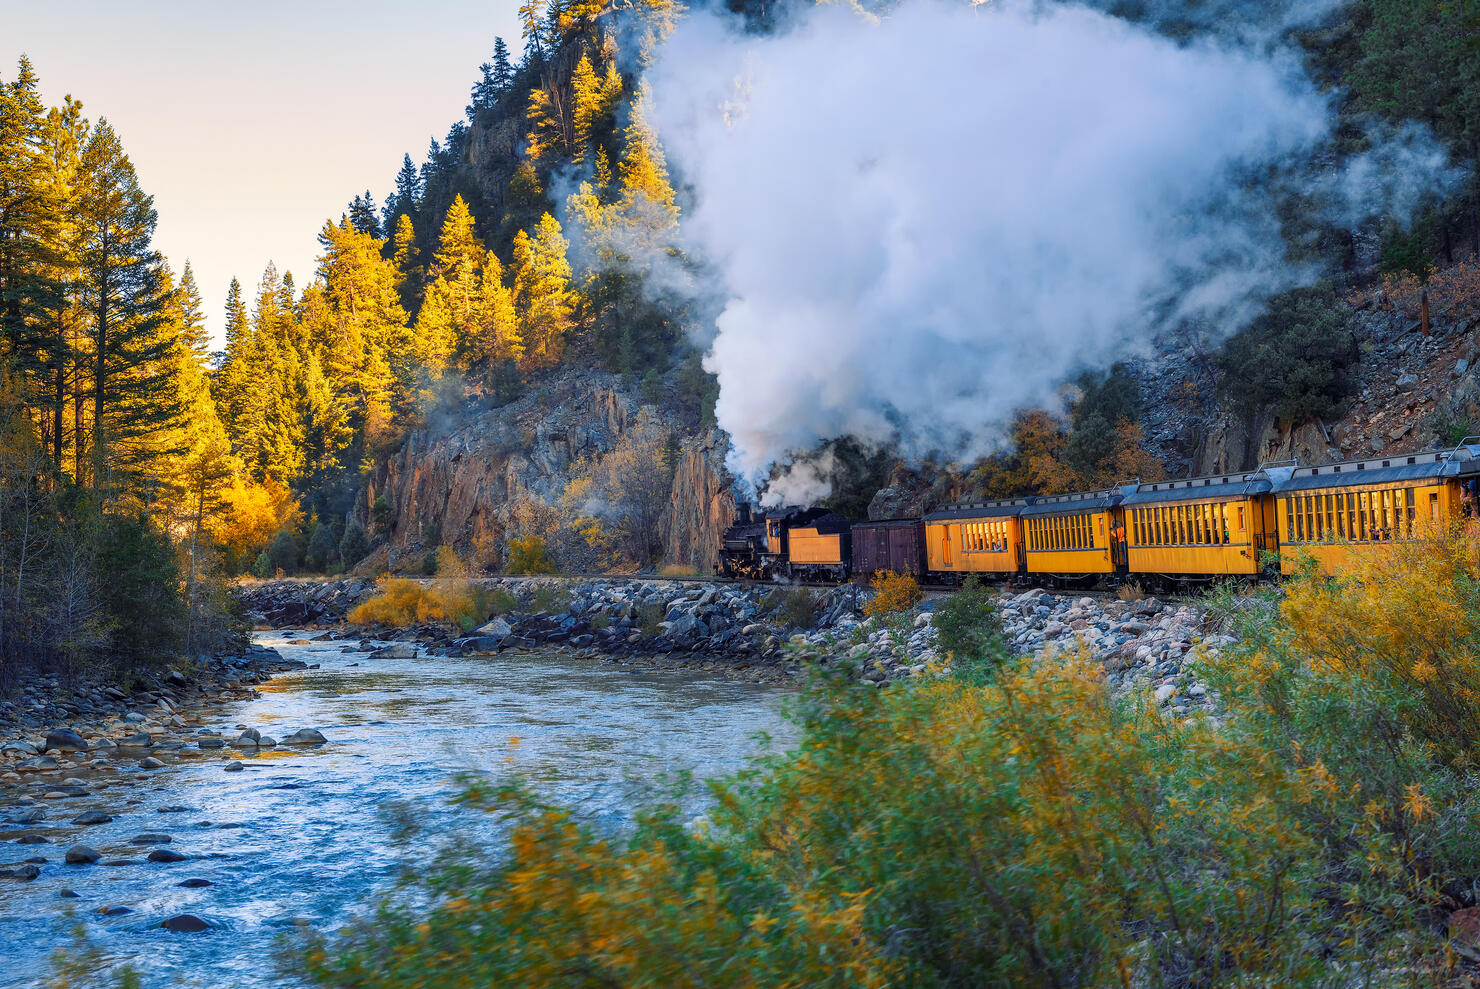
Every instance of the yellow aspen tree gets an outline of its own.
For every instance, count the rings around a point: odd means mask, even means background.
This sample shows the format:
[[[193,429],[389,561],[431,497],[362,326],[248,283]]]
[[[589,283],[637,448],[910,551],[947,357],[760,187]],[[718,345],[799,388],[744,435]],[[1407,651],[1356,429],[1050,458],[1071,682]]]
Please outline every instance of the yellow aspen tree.
[[[567,256],[568,243],[557,220],[546,212],[535,227],[533,236],[522,230],[515,236],[513,248],[514,298],[520,334],[526,349],[524,363],[526,367],[543,367],[558,362],[572,325],[576,298],[570,287],[572,272]]]
[[[511,292],[504,284],[502,267],[496,255],[490,251],[486,256],[481,275],[479,306],[482,332],[481,355],[491,362],[521,359],[525,350]]]

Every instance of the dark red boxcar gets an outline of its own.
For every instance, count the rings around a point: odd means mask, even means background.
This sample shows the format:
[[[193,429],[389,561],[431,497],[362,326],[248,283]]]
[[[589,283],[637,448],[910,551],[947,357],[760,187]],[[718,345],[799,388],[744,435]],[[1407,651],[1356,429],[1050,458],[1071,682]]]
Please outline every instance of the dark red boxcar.
[[[922,575],[925,571],[925,548],[924,525],[920,520],[892,520],[855,523],[852,528],[852,569],[855,574],[867,577],[880,570],[904,574]]]

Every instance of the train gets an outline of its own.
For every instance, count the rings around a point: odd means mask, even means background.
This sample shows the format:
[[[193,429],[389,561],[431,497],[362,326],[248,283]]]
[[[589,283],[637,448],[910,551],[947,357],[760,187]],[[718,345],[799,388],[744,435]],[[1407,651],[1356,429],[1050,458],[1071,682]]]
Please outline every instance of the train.
[[[1078,586],[1115,585],[1131,581],[1156,586],[1224,579],[1254,579],[1293,572],[1307,558],[1324,574],[1337,575],[1357,554],[1459,518],[1480,516],[1480,438],[1470,437],[1451,449],[1310,466],[1289,462],[1265,464],[1252,471],[1144,483],[1134,481],[1095,491],[952,504],[913,518],[852,523],[821,507],[787,508],[759,514],[744,505],[723,539],[716,569],[721,576],[758,582],[843,581],[884,571],[911,575],[925,583],[954,584],[973,574],[985,580]]]

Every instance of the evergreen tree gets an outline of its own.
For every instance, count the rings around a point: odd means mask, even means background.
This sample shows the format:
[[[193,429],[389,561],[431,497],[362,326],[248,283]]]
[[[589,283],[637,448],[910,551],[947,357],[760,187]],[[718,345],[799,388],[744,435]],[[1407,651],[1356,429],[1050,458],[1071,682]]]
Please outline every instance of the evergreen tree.
[[[0,81],[0,356],[8,356],[13,366],[29,378],[36,390],[49,379],[47,353],[50,340],[44,312],[55,288],[45,282],[44,230],[49,218],[44,196],[46,161],[43,146],[45,115],[38,91],[39,84],[28,58],[21,56],[17,81],[8,85]]]
[[[362,195],[357,195],[351,202],[348,213],[351,224],[358,231],[371,237],[380,237],[380,225],[376,210],[374,198],[370,191],[366,190]]]
[[[419,311],[419,292],[424,272],[418,261],[418,252],[413,225],[408,215],[402,213],[395,220],[392,243],[393,251],[392,260],[398,275],[398,294],[403,308],[408,312]]]
[[[396,177],[394,192],[388,197],[383,210],[383,231],[394,231],[398,216],[415,217],[418,213],[422,190],[421,178],[409,154],[404,154],[403,163]]]
[[[493,80],[496,94],[501,96],[509,91],[514,81],[514,74],[507,45],[501,36],[495,36],[492,60]]]
[[[486,360],[493,366],[522,358],[525,349],[514,306],[512,293],[503,282],[502,268],[495,254],[491,250],[485,257],[481,276],[479,309],[480,313],[481,337],[473,358]]]
[[[50,434],[53,462],[62,469],[67,446],[72,446],[72,475],[81,476],[80,458],[84,455],[82,385],[77,356],[83,310],[77,276],[77,203],[83,177],[81,158],[91,127],[81,113],[81,104],[67,96],[62,105],[47,112],[42,141],[45,160],[43,196],[47,221],[43,228],[44,248],[40,256],[41,278],[48,289],[39,316],[44,325],[47,359],[42,363],[50,377],[46,391],[50,400]]]
[[[95,490],[115,489],[136,466],[139,442],[174,419],[179,410],[176,388],[162,367],[176,341],[163,334],[163,309],[167,297],[162,260],[151,244],[157,217],[151,198],[139,186],[136,173],[110,124],[100,119],[81,158],[86,178],[78,204],[81,280],[89,316],[85,331],[92,364],[90,395],[92,410],[92,484]]]
[[[611,121],[623,90],[621,78],[614,63],[609,63],[604,76],[597,75],[588,56],[583,54],[572,75],[572,130],[575,154],[584,155],[590,152],[598,135],[611,125]]]
[[[526,59],[534,66],[538,67],[543,65],[545,59],[543,35],[544,31],[543,16],[545,5],[544,0],[521,0],[518,12],[521,24],[521,33],[524,44]]]
[[[176,291],[180,313],[180,320],[183,343],[197,362],[204,362],[208,354],[209,338],[204,322],[203,301],[190,264],[187,260]]]
[[[568,243],[557,220],[547,212],[536,225],[533,237],[523,230],[515,236],[513,254],[514,300],[519,319],[519,334],[525,348],[525,364],[530,367],[550,366],[558,362],[572,326],[575,298],[570,286],[572,272],[567,256]]]

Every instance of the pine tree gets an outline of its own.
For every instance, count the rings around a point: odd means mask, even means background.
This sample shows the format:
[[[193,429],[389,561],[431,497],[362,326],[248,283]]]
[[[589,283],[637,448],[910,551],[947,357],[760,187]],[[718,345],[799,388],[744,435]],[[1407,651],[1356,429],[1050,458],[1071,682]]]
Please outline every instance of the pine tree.
[[[669,236],[676,227],[678,214],[674,191],[669,181],[664,156],[655,132],[647,122],[644,111],[647,95],[645,85],[639,88],[639,97],[633,103],[630,121],[625,132],[625,144],[619,168],[623,209],[629,224],[639,227],[650,237],[659,238]]]
[[[43,231],[48,221],[44,190],[45,157],[43,148],[44,110],[37,91],[39,84],[28,58],[21,56],[17,81],[8,85],[0,81],[0,356],[8,356],[14,367],[29,379],[36,391],[48,378],[47,346],[49,342],[43,311],[56,286],[48,285],[42,275],[45,260]]]
[[[81,156],[91,129],[81,112],[81,104],[67,96],[62,105],[47,112],[42,141],[45,162],[42,196],[45,203],[41,278],[48,289],[39,315],[48,344],[46,365],[50,378],[46,390],[50,400],[50,434],[53,462],[62,469],[70,435],[73,456],[72,467],[73,476],[82,476],[81,458],[84,454],[82,384],[77,351],[83,312],[77,276],[77,203],[82,180]]]
[[[503,362],[522,358],[525,349],[514,307],[512,292],[504,284],[502,266],[491,250],[486,256],[482,267],[479,304],[481,335],[476,356],[486,360],[493,366]]]
[[[428,289],[417,319],[416,350],[431,379],[439,378],[451,355],[456,352],[466,355],[475,348],[480,336],[480,269],[485,253],[476,235],[473,218],[465,202],[459,194],[449,208],[442,227],[438,250],[435,256],[436,281]]]
[[[511,84],[513,74],[507,47],[502,37],[495,37],[491,61],[480,64],[480,79],[472,88],[470,96],[472,102],[465,108],[469,122],[476,121],[478,113],[492,109],[500,98],[507,92]]]
[[[550,213],[544,213],[532,236],[522,230],[515,236],[513,252],[514,303],[519,316],[519,333],[525,347],[525,364],[529,367],[549,366],[558,362],[572,325],[575,297],[570,287],[571,269],[567,256],[568,243],[558,222]]]
[[[323,292],[304,316],[319,324],[312,332],[322,343],[325,372],[349,413],[349,422],[364,446],[377,446],[393,438],[392,412],[410,408],[415,377],[406,315],[397,292],[398,273],[394,265],[381,256],[383,242],[354,230],[347,221],[326,225],[320,237],[327,246],[318,268]]]
[[[418,262],[418,252],[413,225],[408,215],[402,213],[395,220],[392,244],[393,251],[392,260],[398,275],[397,289],[402,306],[407,312],[419,311],[419,297],[424,271]]]
[[[501,36],[495,36],[492,61],[493,73],[493,81],[497,95],[501,96],[509,91],[513,84],[514,74],[507,45]]]
[[[380,225],[376,210],[374,198],[370,191],[366,190],[362,195],[357,195],[351,203],[348,212],[351,223],[358,232],[376,238],[380,238]]]
[[[413,219],[418,214],[423,184],[409,153],[404,155],[403,163],[396,177],[394,192],[387,198],[382,215],[384,231],[394,231],[397,219],[401,214]]]
[[[187,259],[176,291],[180,313],[182,338],[185,345],[197,362],[204,362],[208,354],[209,336],[205,326],[202,298],[190,264]]]
[[[615,110],[623,91],[622,80],[614,62],[609,63],[604,74],[598,77],[588,56],[583,54],[572,75],[572,128],[575,153],[582,155],[589,153],[597,136],[610,126]]]
[[[92,484],[95,490],[115,489],[139,465],[137,453],[144,439],[179,415],[178,397],[172,381],[161,367],[175,343],[163,331],[166,290],[162,259],[151,243],[157,218],[152,199],[139,186],[136,173],[110,124],[100,119],[82,156],[85,178],[78,210],[81,276],[89,317],[85,332],[92,362],[90,397],[92,408]]]
[[[522,0],[518,10],[521,26],[521,33],[525,48],[526,58],[535,66],[543,65],[545,58],[543,43],[543,16],[546,0]]]

